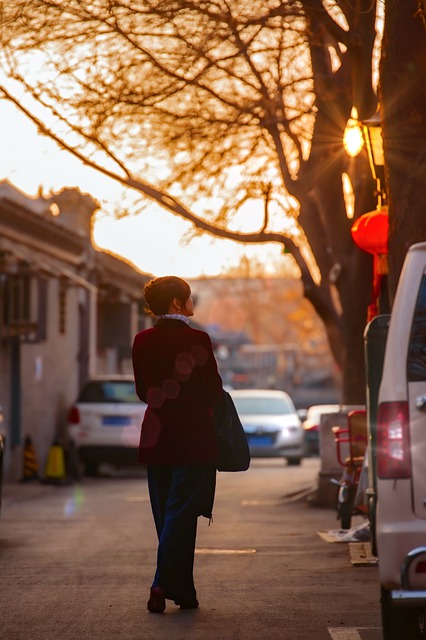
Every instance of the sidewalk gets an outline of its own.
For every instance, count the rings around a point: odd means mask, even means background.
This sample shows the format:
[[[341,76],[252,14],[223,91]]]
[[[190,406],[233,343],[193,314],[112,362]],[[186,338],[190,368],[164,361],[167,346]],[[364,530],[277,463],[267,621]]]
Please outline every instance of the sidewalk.
[[[84,484],[85,479],[79,480],[68,477],[59,479],[57,483],[54,481],[45,481],[32,479],[28,481],[19,481],[9,482],[3,481],[2,492],[2,502],[3,506],[19,503],[39,498],[54,490],[59,490],[65,487],[69,487],[75,484]],[[146,470],[143,465],[139,465],[132,467],[123,467],[121,470],[105,464],[100,466],[100,471],[99,478],[142,478],[146,477]]]
[[[56,485],[45,483],[38,481],[32,481],[30,482],[4,482],[2,488],[2,506],[9,506],[13,504],[35,499],[63,486],[70,486],[68,485]]]

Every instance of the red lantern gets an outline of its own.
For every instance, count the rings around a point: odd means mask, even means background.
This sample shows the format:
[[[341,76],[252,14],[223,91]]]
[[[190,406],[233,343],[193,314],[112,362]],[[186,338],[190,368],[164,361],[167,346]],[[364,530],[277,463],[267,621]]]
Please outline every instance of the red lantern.
[[[361,216],[356,220],[351,229],[352,237],[359,248],[374,255],[386,255],[388,252],[388,207],[381,207],[381,208],[367,213]]]
[[[387,274],[388,232],[388,211],[387,207],[382,207],[374,211],[369,212],[361,216],[356,220],[351,229],[352,237],[357,246],[363,250],[374,255],[373,270],[373,280],[372,303],[369,305],[367,319],[369,321],[379,313],[379,307],[378,302],[380,295],[383,277]]]

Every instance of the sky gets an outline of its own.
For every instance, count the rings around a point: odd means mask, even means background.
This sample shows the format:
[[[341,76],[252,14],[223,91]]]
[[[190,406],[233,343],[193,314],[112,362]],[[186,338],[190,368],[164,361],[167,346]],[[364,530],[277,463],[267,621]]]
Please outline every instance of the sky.
[[[123,188],[92,169],[84,166],[75,158],[58,148],[54,142],[38,134],[35,126],[10,103],[0,100],[0,180],[7,180],[27,195],[36,196],[42,188],[44,194],[64,188],[77,186],[82,192],[92,195],[101,205],[101,209],[97,214],[94,230],[94,240],[97,247],[111,251],[131,261],[141,270],[154,276],[171,275],[190,278],[219,275],[231,267],[238,265],[242,256],[253,258],[265,264],[265,272],[272,273],[276,267],[286,259],[282,254],[282,247],[276,244],[260,245],[243,245],[228,240],[216,239],[208,235],[199,236],[188,239],[191,224],[152,203],[139,214],[117,219],[113,217],[114,203],[123,203]]]

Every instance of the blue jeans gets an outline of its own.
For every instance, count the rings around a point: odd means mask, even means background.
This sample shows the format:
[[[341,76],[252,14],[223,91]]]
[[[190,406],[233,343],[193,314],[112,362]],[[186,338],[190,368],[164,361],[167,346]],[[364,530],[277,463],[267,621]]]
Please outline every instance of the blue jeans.
[[[214,497],[216,474],[216,466],[211,464],[178,466],[154,464],[147,466],[148,484],[152,511],[158,537],[157,568],[152,586],[157,586],[163,589],[167,598],[180,602],[194,599],[196,595],[193,578],[193,570],[198,516],[211,517]]]

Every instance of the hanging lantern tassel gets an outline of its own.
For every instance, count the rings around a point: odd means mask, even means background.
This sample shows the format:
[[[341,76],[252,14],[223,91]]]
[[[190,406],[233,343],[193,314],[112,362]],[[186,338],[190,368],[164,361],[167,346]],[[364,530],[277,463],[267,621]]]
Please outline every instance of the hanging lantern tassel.
[[[387,207],[383,207],[365,214],[361,216],[356,220],[351,229],[352,237],[355,243],[358,247],[374,256],[373,269],[373,289],[372,302],[368,308],[368,321],[378,315],[379,311],[379,307],[378,302],[380,298],[381,288],[383,278],[388,274],[388,263],[387,259],[388,249],[388,211]]]
[[[379,314],[379,306],[378,302],[381,296],[382,281],[388,272],[388,266],[387,255],[380,254],[382,255],[374,255],[373,270],[372,303],[368,306],[367,319],[367,323]]]

